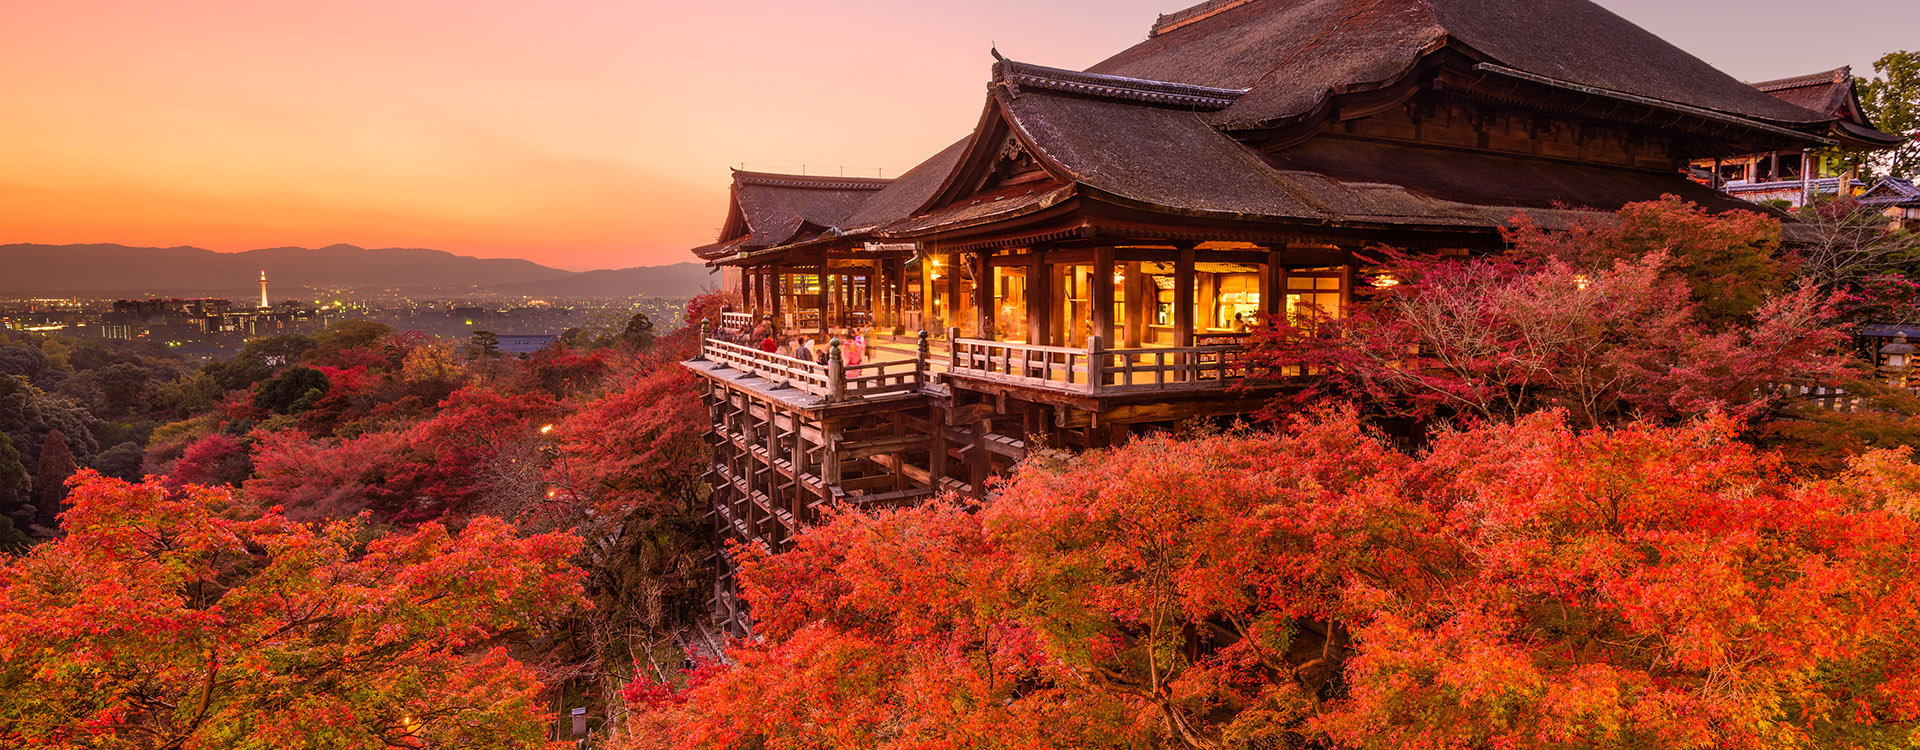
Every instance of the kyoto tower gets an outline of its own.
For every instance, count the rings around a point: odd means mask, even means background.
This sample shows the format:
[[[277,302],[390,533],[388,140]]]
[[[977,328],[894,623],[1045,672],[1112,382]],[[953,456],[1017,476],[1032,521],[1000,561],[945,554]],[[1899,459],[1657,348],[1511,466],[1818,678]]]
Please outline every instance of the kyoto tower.
[[[264,269],[260,271],[259,285],[260,283],[260,295],[259,308],[265,309],[270,307],[267,288],[268,281],[266,273]]]

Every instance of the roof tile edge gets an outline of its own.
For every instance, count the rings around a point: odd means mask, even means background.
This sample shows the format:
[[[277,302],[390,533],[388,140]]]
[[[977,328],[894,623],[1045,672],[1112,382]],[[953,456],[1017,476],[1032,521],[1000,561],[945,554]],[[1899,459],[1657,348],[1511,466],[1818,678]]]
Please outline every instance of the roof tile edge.
[[[1226,11],[1256,0],[1208,0],[1207,2],[1172,13],[1159,16],[1149,33],[1149,38],[1153,38]]]
[[[1185,106],[1222,110],[1236,101],[1248,90],[1216,88],[1187,84],[1091,73],[1046,67],[1002,59],[995,65],[995,81],[1009,83],[1018,86],[1164,105]]]

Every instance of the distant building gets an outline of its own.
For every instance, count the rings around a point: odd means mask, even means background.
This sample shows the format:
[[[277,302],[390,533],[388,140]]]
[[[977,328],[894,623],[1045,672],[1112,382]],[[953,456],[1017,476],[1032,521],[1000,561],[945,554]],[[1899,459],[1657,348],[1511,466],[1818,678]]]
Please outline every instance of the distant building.
[[[1879,209],[1892,219],[1894,228],[1920,231],[1920,186],[1910,179],[1884,178],[1859,195],[1859,200],[1861,204]]]
[[[1831,71],[1753,84],[1756,88],[1780,100],[1833,117],[1825,148],[1807,146],[1797,149],[1765,151],[1693,162],[1696,178],[1731,195],[1755,203],[1782,201],[1796,208],[1820,196],[1857,195],[1867,186],[1860,180],[1857,167],[1845,166],[1844,153],[1880,150],[1899,145],[1905,138],[1878,130],[1863,111],[1850,66]]]
[[[498,348],[501,353],[510,354],[531,354],[555,345],[558,340],[558,336],[554,334],[497,334]]]

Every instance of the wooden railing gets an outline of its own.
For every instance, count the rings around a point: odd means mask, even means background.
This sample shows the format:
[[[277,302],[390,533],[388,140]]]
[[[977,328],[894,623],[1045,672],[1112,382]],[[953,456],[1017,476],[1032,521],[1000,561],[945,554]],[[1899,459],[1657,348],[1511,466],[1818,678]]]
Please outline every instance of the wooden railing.
[[[1105,349],[1095,336],[1084,349],[953,338],[949,366],[949,373],[1034,387],[1096,395],[1228,389],[1247,375],[1245,347],[1234,343],[1172,348]]]
[[[948,375],[979,378],[1019,386],[1090,395],[1106,395],[1223,390],[1237,384],[1248,375],[1246,347],[1232,343],[1173,348],[1104,349],[1096,337],[1083,349],[951,337],[946,365]],[[749,346],[708,338],[701,354],[707,360],[821,397],[830,403],[860,398],[916,392],[932,381],[927,340],[921,339],[916,357],[848,366],[830,353],[827,364],[771,353]]]
[[[721,329],[732,332],[741,332],[750,331],[754,326],[754,317],[752,313],[746,312],[722,312],[721,317]]]
[[[1093,382],[1089,377],[1093,356],[1091,350],[961,338],[951,338],[949,372],[955,374],[985,376],[989,379],[1035,387],[1074,390]]]
[[[884,362],[865,363],[851,367],[842,367],[838,374],[841,385],[838,397],[863,397],[916,392],[927,384],[927,372],[924,362],[918,359],[904,359]]]
[[[1098,351],[1093,358],[1096,369],[1092,378],[1096,394],[1227,389],[1245,377],[1247,353],[1244,347],[1232,345],[1217,345],[1179,348],[1151,348]]]
[[[831,374],[827,366],[810,361],[763,351],[756,348],[714,339],[706,339],[702,354],[707,359],[743,372],[750,372],[759,376],[818,396],[830,397],[834,390]]]
[[[707,337],[702,348],[701,358],[820,397],[829,402],[915,392],[927,385],[929,373],[926,357],[927,345],[923,338],[917,358],[865,363],[853,366],[846,366],[836,350],[831,350],[826,364],[764,351],[757,348]]]

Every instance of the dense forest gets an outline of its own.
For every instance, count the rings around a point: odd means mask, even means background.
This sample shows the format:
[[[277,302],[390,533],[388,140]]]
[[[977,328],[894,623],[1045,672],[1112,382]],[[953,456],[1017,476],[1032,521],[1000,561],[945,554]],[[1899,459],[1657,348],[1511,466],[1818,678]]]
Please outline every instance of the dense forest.
[[[910,509],[838,513],[781,556],[737,548],[756,631],[716,656],[674,637],[704,614],[715,555],[703,509],[706,417],[695,377],[679,365],[729,300],[718,293],[691,301],[683,329],[657,332],[643,316],[523,358],[362,322],[253,342],[236,358],[199,368],[137,345],[0,332],[0,675],[0,746],[124,748],[536,748],[564,735],[563,710],[590,706],[596,746],[634,748],[1906,747],[1920,738],[1920,398],[1856,351],[1856,324],[1910,316],[1920,298],[1920,242],[1843,203],[1810,210],[1790,251],[1781,221],[1752,213],[1717,215],[1668,199],[1553,233],[1518,220],[1499,258],[1438,258],[1377,247],[1372,291],[1344,319],[1273,321],[1257,334],[1262,378],[1310,375],[1253,421],[1187,423],[1098,452],[1039,451],[978,502],[951,497]],[[1839,412],[1794,397],[1800,386],[1845,387],[1863,405]]]

